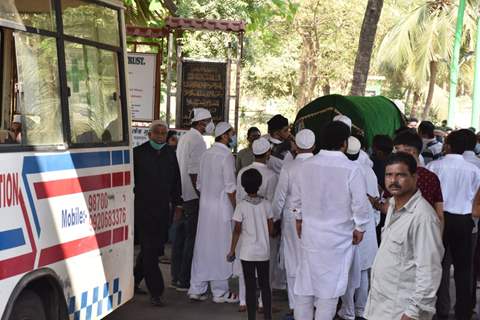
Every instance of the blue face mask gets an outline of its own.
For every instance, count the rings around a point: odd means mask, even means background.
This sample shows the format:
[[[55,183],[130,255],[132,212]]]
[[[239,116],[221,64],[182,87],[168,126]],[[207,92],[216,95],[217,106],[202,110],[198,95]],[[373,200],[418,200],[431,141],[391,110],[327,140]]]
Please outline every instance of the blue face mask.
[[[480,143],[477,143],[474,150],[475,154],[478,154],[476,155],[480,154]]]
[[[161,144],[154,142],[156,141],[150,140],[149,139],[150,144],[152,147],[154,149],[158,151],[162,149],[166,144],[167,143],[161,143]]]
[[[237,145],[237,136],[236,135],[232,136],[229,140],[229,144],[228,144],[230,148],[235,148]]]

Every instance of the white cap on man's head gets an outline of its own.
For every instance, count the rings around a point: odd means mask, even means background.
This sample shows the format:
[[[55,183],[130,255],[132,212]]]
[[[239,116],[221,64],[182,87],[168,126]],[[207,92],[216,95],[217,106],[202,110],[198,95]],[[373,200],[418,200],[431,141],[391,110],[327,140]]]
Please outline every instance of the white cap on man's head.
[[[338,121],[342,122],[348,126],[351,130],[352,124],[352,122],[350,118],[344,115],[338,115],[333,118],[333,121]]]
[[[295,138],[295,142],[297,146],[301,149],[309,149],[313,147],[315,143],[315,135],[312,130],[306,129],[302,129],[296,134]]]
[[[260,137],[260,138],[254,141],[252,145],[252,150],[254,155],[262,155],[269,151],[271,147],[270,142],[264,137]]]
[[[229,131],[232,127],[229,123],[225,122],[220,122],[216,125],[215,130],[215,138],[220,136],[225,133]]]
[[[348,146],[347,151],[346,153],[350,155],[355,155],[359,153],[361,148],[361,143],[356,137],[352,136],[351,135],[348,139]]]
[[[149,131],[151,131],[155,128],[153,127],[159,126],[163,126],[167,128],[168,128],[168,127],[165,121],[159,120],[153,120],[150,125],[149,127]]]
[[[16,123],[22,123],[21,116],[20,114],[17,114],[13,116],[13,121],[11,122]]]
[[[212,118],[210,111],[206,109],[202,108],[197,108],[193,109],[193,115],[192,122],[195,122],[203,120]]]

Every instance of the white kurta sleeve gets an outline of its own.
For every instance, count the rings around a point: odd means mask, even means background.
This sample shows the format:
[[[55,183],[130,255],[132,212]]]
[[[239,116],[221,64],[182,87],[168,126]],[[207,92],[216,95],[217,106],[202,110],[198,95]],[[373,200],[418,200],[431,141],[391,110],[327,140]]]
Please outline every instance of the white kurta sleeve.
[[[202,178],[200,172],[200,170],[198,170],[196,184],[196,189],[199,191],[203,190],[202,189],[202,184],[201,186]],[[201,164],[203,157],[204,159],[203,154],[200,158],[199,163],[199,169],[201,166]],[[190,179],[190,177],[187,178]]]
[[[415,283],[415,290],[408,300],[409,304],[406,307],[405,314],[414,319],[418,319],[422,313],[427,312],[432,314],[435,313],[435,305],[437,290],[440,284],[442,273],[442,266],[441,264],[444,253],[444,249],[442,241],[440,222],[430,218],[424,218],[412,231],[413,239],[412,241],[414,253],[414,260],[416,268]]]
[[[289,211],[294,215],[297,220],[302,220],[302,213],[301,209],[302,203],[301,198],[301,194],[300,179],[298,175],[294,175],[296,176],[291,177],[292,181],[292,186],[290,198],[290,206]]]
[[[222,166],[225,189],[226,194],[227,193],[232,193],[236,191],[237,185],[237,181],[235,177],[235,161],[233,155],[229,154],[225,159]]]
[[[275,192],[272,203],[273,219],[276,221],[281,219],[287,196],[288,190],[289,177],[288,172],[285,167],[281,171]]]
[[[266,190],[266,199],[270,201],[273,201],[275,193],[275,190],[278,183],[278,176],[276,175],[272,175],[267,183]]]
[[[236,198],[236,202],[238,203],[244,199],[246,195],[243,188],[241,184],[241,175],[242,175],[244,171],[242,168],[238,175],[237,180]]]
[[[273,217],[274,219],[272,210],[272,206],[270,202],[270,201],[266,200],[268,201],[264,201],[264,207],[266,211],[266,215],[267,219],[272,219]]]
[[[232,219],[234,221],[239,222],[243,222],[244,219],[242,211],[242,206],[237,206],[234,211],[234,213]]]
[[[197,142],[197,141],[194,142],[191,147],[190,152],[188,156],[187,170],[188,174],[199,174],[200,162],[201,157],[206,150],[207,150],[206,145],[202,138],[201,137],[202,140]]]
[[[365,231],[366,223],[367,225],[369,221],[370,205],[367,195],[366,184],[365,179],[359,167],[353,171],[349,183],[351,199],[352,199],[351,206],[353,214],[353,218],[355,225],[356,230],[363,232]]]

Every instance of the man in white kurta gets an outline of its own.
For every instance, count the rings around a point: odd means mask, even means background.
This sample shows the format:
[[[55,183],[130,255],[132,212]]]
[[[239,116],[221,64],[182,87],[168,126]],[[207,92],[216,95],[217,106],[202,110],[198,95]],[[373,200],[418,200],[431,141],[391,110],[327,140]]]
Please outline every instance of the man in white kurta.
[[[278,180],[277,174],[272,170],[266,164],[270,156],[270,152],[271,148],[270,143],[266,138],[262,137],[253,142],[252,146],[252,150],[256,160],[250,165],[241,169],[239,172],[237,179],[237,190],[236,197],[237,203],[238,203],[246,198],[247,194],[241,184],[241,176],[246,170],[255,169],[262,175],[262,183],[257,194],[271,202],[273,199]],[[234,263],[234,274],[239,276],[239,288],[240,310],[246,310],[245,287],[245,283],[240,261],[238,258]],[[237,246],[239,249],[241,245],[241,237]],[[259,302],[259,306],[262,307],[262,303],[260,298]]]
[[[315,320],[332,320],[335,314],[338,300],[346,291],[348,282],[348,276],[353,257],[353,245],[361,242],[365,228],[369,220],[369,204],[366,195],[365,181],[360,168],[345,156],[350,130],[346,125],[338,121],[333,121],[326,126],[321,139],[321,151],[315,156],[304,161],[301,169],[293,179],[292,198],[292,211],[296,216],[298,229],[301,239],[301,254],[296,274],[295,289],[295,319],[310,320],[314,318],[314,306],[316,309]]]
[[[295,160],[284,165],[281,171],[272,206],[275,221],[282,220],[281,248],[283,253],[287,278],[287,284],[289,307],[293,311],[295,305],[294,290],[295,279],[298,262],[298,257],[300,250],[300,240],[297,234],[295,216],[290,212],[291,204],[292,182],[294,177],[300,169],[303,162],[307,159],[312,157],[315,143],[315,135],[310,129],[303,129],[297,133],[295,140],[297,147],[297,155]]]
[[[232,128],[229,124],[220,122],[216,127],[215,131],[216,141],[213,146],[202,155],[197,183],[197,188],[200,192],[200,202],[199,217],[192,266],[189,296],[192,300],[205,300],[209,282],[213,296],[213,301],[218,303],[223,302],[239,302],[229,291],[228,279],[232,276],[232,263],[226,261],[225,254],[230,248],[232,229],[232,218],[234,209],[236,185],[235,172],[235,161],[228,144],[234,134]]]
[[[349,284],[346,292],[342,297],[342,307],[338,313],[341,318],[347,320],[354,320],[359,317],[363,317],[368,296],[369,282],[368,275],[369,271],[373,264],[378,248],[376,232],[376,226],[380,219],[379,212],[370,205],[369,219],[362,242],[356,248],[356,255],[357,261],[354,262],[351,271]],[[347,157],[359,166],[366,182],[367,194],[373,198],[379,197],[377,178],[372,168],[367,164],[361,161],[360,157],[361,145],[360,141],[356,137],[350,136],[348,142]]]

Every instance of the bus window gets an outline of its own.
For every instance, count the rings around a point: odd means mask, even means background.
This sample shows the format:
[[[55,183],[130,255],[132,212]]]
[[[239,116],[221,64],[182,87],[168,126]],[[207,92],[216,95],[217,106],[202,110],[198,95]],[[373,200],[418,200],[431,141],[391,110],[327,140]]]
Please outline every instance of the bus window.
[[[117,53],[82,44],[66,42],[65,47],[67,74],[67,81],[69,89],[69,106],[72,143],[84,143],[117,142],[123,140],[121,104],[119,94],[119,75],[117,59]]]
[[[3,29],[2,57],[3,61],[2,76],[3,81],[1,105],[2,109],[2,120],[0,130],[0,146],[13,145],[29,146],[50,145],[58,145],[64,143],[62,131],[61,106],[59,92],[59,87],[56,38],[18,31]]]
[[[120,44],[119,34],[118,11],[105,7],[79,0],[62,0],[62,14],[65,34],[72,36],[114,46],[119,46]]]
[[[59,94],[58,64],[57,61],[56,38],[48,37],[29,33],[19,32],[14,32],[17,72],[17,84],[16,88],[17,96],[17,104],[14,112],[19,115],[22,122],[22,134],[21,143],[24,145],[40,145],[63,144],[61,110],[61,104]]]
[[[53,4],[51,0],[37,0],[33,1],[29,0],[0,0],[0,20],[6,20],[22,26],[23,25],[35,28],[51,31],[55,31],[55,16],[53,8]]]

